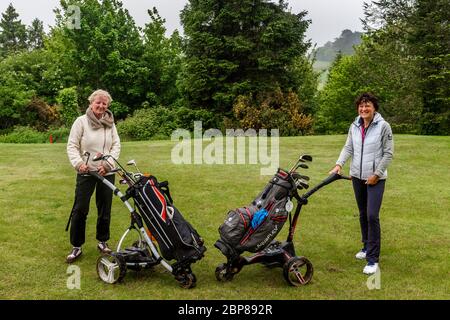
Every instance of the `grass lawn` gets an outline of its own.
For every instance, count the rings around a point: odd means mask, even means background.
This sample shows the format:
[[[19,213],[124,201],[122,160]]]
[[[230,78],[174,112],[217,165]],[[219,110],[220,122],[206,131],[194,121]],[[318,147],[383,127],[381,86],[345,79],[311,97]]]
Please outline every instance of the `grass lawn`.
[[[122,162],[134,158],[142,170],[150,172],[159,178],[169,180],[175,204],[205,239],[208,250],[204,259],[192,266],[197,278],[197,287],[191,290],[181,289],[171,275],[159,267],[139,272],[128,271],[123,283],[115,285],[104,284],[96,275],[95,265],[98,254],[96,250],[95,229],[96,212],[93,200],[87,228],[87,240],[82,258],[75,263],[81,269],[81,289],[68,289],[66,284],[69,276],[65,259],[70,249],[69,236],[64,230],[73,201],[75,174],[68,161],[64,144],[20,145],[0,144],[0,299],[274,299],[450,299],[450,137],[429,137],[398,134],[395,138],[395,158],[389,169],[389,175],[381,213],[382,240],[381,257],[381,289],[369,290],[366,284],[368,277],[362,274],[363,262],[355,260],[354,255],[361,247],[357,209],[350,182],[338,181],[315,194],[303,209],[295,238],[297,254],[306,256],[313,263],[315,272],[312,282],[304,287],[289,287],[283,278],[281,269],[268,269],[260,265],[246,266],[231,282],[220,283],[215,280],[214,269],[226,259],[213,245],[218,237],[218,229],[229,209],[248,204],[269,180],[269,176],[260,176],[260,165],[173,165],[170,156],[174,141],[128,142],[122,144]],[[307,171],[313,185],[324,179],[337,158],[346,137],[342,135],[280,138],[280,167],[289,168],[301,153],[311,154],[314,159]],[[115,246],[129,223],[128,211],[116,197],[113,204],[110,244]],[[286,236],[287,224],[278,237],[282,241]]]

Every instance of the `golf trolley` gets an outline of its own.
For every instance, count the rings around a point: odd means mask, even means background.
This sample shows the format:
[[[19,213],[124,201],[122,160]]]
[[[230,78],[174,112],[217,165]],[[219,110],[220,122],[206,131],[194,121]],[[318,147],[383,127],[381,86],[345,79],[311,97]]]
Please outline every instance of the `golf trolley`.
[[[161,214],[165,216],[164,222],[179,233],[173,220],[174,210],[178,213],[177,220],[181,216],[172,203],[167,182],[158,183],[154,177],[141,174],[133,159],[126,164],[136,167],[137,173],[127,171],[116,159],[109,155],[98,154],[93,161],[112,159],[117,166],[112,171],[121,177],[120,184],[126,184],[128,188],[124,195],[117,187],[95,171],[89,172],[112,190],[114,195],[118,196],[130,212],[131,218],[131,224],[122,236],[115,251],[109,253],[104,253],[98,258],[96,267],[99,278],[105,282],[112,284],[121,281],[125,276],[127,269],[136,270],[147,269],[160,264],[175,277],[182,288],[193,288],[196,284],[196,278],[191,269],[191,264],[201,259],[206,249],[203,245],[203,240],[198,235],[196,246],[186,243],[182,243],[191,250],[188,254],[182,256],[178,255],[165,259],[168,249],[164,246],[164,252],[160,240],[169,246],[177,242],[170,238],[170,234],[162,229],[163,221],[158,221],[159,217],[145,211],[147,207],[137,199],[146,184],[155,190],[158,194],[160,204],[164,204]],[[130,247],[125,247],[125,239],[133,233],[137,235]],[[128,201],[131,197],[134,201],[134,207]],[[169,264],[170,259],[177,259],[175,263]],[[137,205],[138,210],[134,209]],[[150,232],[150,223],[152,228]],[[186,223],[182,217],[182,221]],[[159,229],[155,231],[155,227]]]
[[[294,286],[299,286],[304,285],[310,282],[313,276],[313,265],[306,257],[300,256],[296,256],[293,239],[297,223],[302,206],[307,204],[309,197],[323,187],[337,180],[343,179],[352,180],[349,177],[333,173],[324,180],[303,195],[299,195],[298,190],[309,188],[309,177],[302,175],[297,172],[298,168],[308,169],[308,166],[303,162],[308,162],[312,161],[312,157],[308,155],[302,155],[294,166],[288,171],[281,170],[280,168],[265,190],[272,188],[271,184],[281,186],[281,182],[288,183],[286,188],[286,194],[287,200],[283,206],[289,214],[289,232],[286,241],[282,242],[273,239],[279,231],[279,229],[272,238],[270,232],[266,237],[265,241],[269,244],[264,246],[259,251],[253,250],[254,254],[248,257],[240,255],[245,251],[246,248],[238,245],[234,247],[225,241],[223,235],[214,245],[227,257],[227,262],[219,265],[215,271],[215,276],[218,281],[231,281],[235,275],[239,273],[244,266],[253,264],[260,263],[270,268],[283,267],[283,275],[288,284]],[[291,215],[293,205],[290,199],[296,199],[297,205],[293,218]],[[264,199],[264,195],[256,199]],[[262,200],[252,202],[253,205]],[[266,222],[269,218],[270,217],[266,217]],[[267,194],[267,190],[263,192]]]

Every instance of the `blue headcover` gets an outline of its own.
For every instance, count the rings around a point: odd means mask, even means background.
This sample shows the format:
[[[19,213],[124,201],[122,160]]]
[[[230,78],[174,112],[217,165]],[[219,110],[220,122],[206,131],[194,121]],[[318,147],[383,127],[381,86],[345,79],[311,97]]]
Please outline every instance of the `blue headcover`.
[[[255,230],[264,220],[268,214],[268,211],[264,208],[256,212],[253,217],[251,223],[251,227]]]

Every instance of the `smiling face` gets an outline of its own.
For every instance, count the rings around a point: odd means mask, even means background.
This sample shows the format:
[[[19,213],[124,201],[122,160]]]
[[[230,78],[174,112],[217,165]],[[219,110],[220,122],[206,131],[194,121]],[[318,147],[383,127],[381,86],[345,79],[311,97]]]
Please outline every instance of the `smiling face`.
[[[99,119],[101,119],[103,115],[108,108],[109,106],[109,98],[103,95],[97,95],[90,104],[90,108],[91,108],[95,116]]]
[[[362,101],[358,106],[358,113],[361,118],[363,118],[365,123],[369,123],[373,118],[376,110],[372,102],[370,101],[364,100],[366,101]]]

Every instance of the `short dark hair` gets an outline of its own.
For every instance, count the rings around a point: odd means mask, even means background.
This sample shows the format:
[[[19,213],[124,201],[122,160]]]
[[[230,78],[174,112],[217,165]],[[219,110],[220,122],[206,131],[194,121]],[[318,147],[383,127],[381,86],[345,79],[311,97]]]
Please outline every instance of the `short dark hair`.
[[[374,94],[367,92],[364,93],[362,93],[355,101],[355,105],[357,110],[359,106],[359,105],[364,102],[371,102],[374,106],[376,111],[378,111],[378,100]]]

